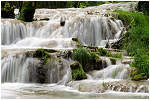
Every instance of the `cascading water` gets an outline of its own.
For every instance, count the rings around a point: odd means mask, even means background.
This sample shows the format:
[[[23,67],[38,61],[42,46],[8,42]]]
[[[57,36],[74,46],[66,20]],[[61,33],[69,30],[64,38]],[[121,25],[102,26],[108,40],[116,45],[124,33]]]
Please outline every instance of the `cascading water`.
[[[116,33],[119,32],[120,28],[123,27],[119,20],[112,20],[108,17],[97,16],[93,15],[89,16],[82,15],[78,16],[74,16],[68,15],[71,16],[67,19],[66,20],[65,25],[64,27],[60,27],[59,23],[61,22],[58,20],[52,19],[43,25],[40,24],[44,23],[42,21],[38,21],[30,23],[24,23],[20,21],[18,21],[15,23],[14,24],[15,20],[2,20],[2,33],[1,31],[2,37],[2,45],[8,45],[14,43],[14,45],[20,44],[19,41],[20,39],[23,43],[20,45],[25,46],[24,42],[25,43],[26,43],[30,46],[37,46],[32,44],[37,41],[30,41],[35,38],[39,41],[44,38],[49,39],[58,39],[56,40],[70,38],[74,37],[78,38],[81,42],[82,43],[86,45],[99,46],[100,46],[102,40],[110,39],[114,39]],[[50,43],[50,41],[47,41],[47,43]],[[57,18],[60,19],[60,17]],[[29,38],[28,39],[28,40],[25,39]],[[36,43],[37,45],[39,44],[37,43]]]
[[[114,95],[116,90],[118,93],[123,92],[137,92],[144,93],[135,95],[131,95],[130,98],[138,98],[143,94],[145,95],[146,96],[140,98],[147,98],[147,94],[149,90],[147,87],[147,82],[140,83],[136,84],[133,82],[128,81],[130,74],[130,68],[129,64],[124,64],[120,63],[120,62],[113,66],[109,57],[100,57],[102,61],[102,70],[95,70],[87,73],[88,79],[79,81],[71,81],[71,73],[70,64],[74,61],[68,57],[63,57],[68,53],[63,53],[76,47],[76,42],[72,41],[72,38],[78,38],[82,45],[87,46],[100,46],[105,47],[109,39],[109,43],[116,41],[122,37],[126,30],[121,20],[117,20],[110,15],[108,16],[105,15],[106,10],[109,6],[111,12],[112,11],[118,9],[124,9],[119,5],[122,5],[126,10],[130,10],[130,3],[123,3],[121,4],[109,4],[103,5],[96,7],[90,7],[82,9],[75,8],[63,9],[37,9],[33,18],[37,21],[29,22],[25,22],[14,19],[1,19],[1,41],[2,47],[1,66],[2,97],[3,98],[63,98],[113,98],[119,98],[111,95]],[[38,48],[45,48],[50,50],[54,49],[59,51],[54,53],[50,53],[52,58],[49,58],[47,65],[44,61],[37,57],[35,57],[31,54],[27,56],[27,52],[35,51]],[[60,25],[60,19],[63,17],[65,20],[65,25],[63,26]],[[81,93],[84,92],[96,92],[95,94],[89,93]],[[96,94],[100,92],[106,93],[104,94],[106,95]],[[122,93],[120,97],[125,98],[128,93],[122,97]],[[86,12],[91,12],[94,14],[89,14]],[[125,84],[121,83],[121,81],[125,81]],[[99,10],[99,14],[95,13]],[[11,95],[6,95],[7,92]],[[48,21],[42,19],[47,19],[48,17]],[[75,90],[78,89],[79,91]]]
[[[31,83],[57,83],[66,85],[65,84],[69,81],[71,74],[70,76],[71,71],[69,65],[70,65],[72,61],[71,60],[67,60],[62,58],[60,64],[58,61],[57,57],[53,56],[52,61],[48,61],[50,62],[46,65],[44,63],[41,59],[35,58],[33,58],[33,54],[28,55],[26,54],[21,54],[21,52],[11,52],[13,55],[10,55],[7,54],[11,51],[7,51],[5,55],[7,55],[9,55],[7,56],[2,59],[2,71],[1,75],[2,79],[1,81],[2,83],[6,82],[10,82]]]

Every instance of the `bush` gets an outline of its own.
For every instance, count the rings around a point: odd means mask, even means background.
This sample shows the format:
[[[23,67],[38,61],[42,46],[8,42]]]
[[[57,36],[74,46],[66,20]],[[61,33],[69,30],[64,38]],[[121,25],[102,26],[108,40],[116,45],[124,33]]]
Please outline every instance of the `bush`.
[[[28,22],[32,22],[33,21],[33,17],[35,12],[35,9],[33,8],[24,8],[21,13],[18,19],[21,20]]]
[[[131,79],[136,81],[141,80],[143,79],[144,75],[144,73],[142,73],[137,75],[136,75],[131,78]]]
[[[137,6],[137,10],[144,13],[145,15],[149,15],[149,1],[139,1]]]
[[[120,14],[118,15],[121,16],[119,15],[123,16],[127,16],[129,17],[125,17],[125,19],[129,24],[129,28],[128,32],[129,34],[128,36],[124,38],[124,44],[123,44],[127,52],[130,56],[134,56],[135,58],[135,59],[131,66],[137,68],[137,74],[135,75],[138,75],[142,73],[144,73],[148,78],[149,76],[149,17],[145,15],[137,13],[128,12],[124,11],[114,11]],[[117,17],[120,18],[122,17]]]
[[[8,2],[3,2],[4,4],[2,8],[1,6],[1,17],[4,18],[14,18],[15,17],[14,12],[15,6],[13,6]]]
[[[136,67],[137,69],[137,74],[139,74],[144,73],[148,78],[149,76],[149,56],[145,55],[137,55],[135,58],[135,59],[131,65],[132,67]]]

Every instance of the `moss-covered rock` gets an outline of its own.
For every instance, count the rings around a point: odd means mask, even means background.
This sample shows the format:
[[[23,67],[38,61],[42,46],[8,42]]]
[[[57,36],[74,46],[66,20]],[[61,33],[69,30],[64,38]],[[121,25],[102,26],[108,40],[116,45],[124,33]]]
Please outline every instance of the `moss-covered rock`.
[[[90,49],[91,52],[95,52],[98,51],[98,47],[91,46],[87,46],[87,49]]]
[[[99,70],[104,68],[107,67],[106,61],[102,61],[100,58],[99,52],[90,52],[89,50],[81,48],[77,48],[79,49],[74,49],[73,56],[74,60],[75,60],[79,61],[82,66],[83,70],[86,72],[88,72],[94,70]]]
[[[80,47],[82,47],[82,45],[79,41],[78,38],[72,38],[72,41],[76,42],[76,46],[79,48]]]
[[[33,57],[42,58],[40,59],[44,60],[44,61],[46,64],[48,60],[51,56],[49,53],[51,52],[47,52],[50,50],[40,49],[35,50],[37,51],[28,51],[26,54],[27,57],[32,56]]]
[[[78,42],[78,38],[72,38],[72,40]]]
[[[98,56],[97,52],[92,52],[90,53],[91,55],[90,60],[97,62],[99,62],[101,60],[99,54]]]
[[[136,81],[141,80],[142,80],[146,77],[143,76],[146,74],[142,73],[137,75],[136,75],[131,78],[131,79]]]
[[[133,67],[131,71],[131,79],[136,81],[141,80],[146,80],[147,79],[147,75],[146,77],[145,73],[142,73],[138,74],[137,70],[138,72],[137,68],[135,68]]]
[[[114,58],[110,58],[110,60],[113,66],[114,65],[116,64],[116,59]]]
[[[107,50],[102,48],[98,48],[98,52],[99,52],[101,56],[105,56],[107,54]]]
[[[87,52],[89,51],[83,48],[76,48],[78,49],[74,49],[73,52],[73,59],[79,61],[80,63],[80,65],[81,63],[83,67],[86,66],[87,62],[88,63],[90,56],[89,52]]]
[[[83,70],[81,65],[78,61],[76,62],[75,62],[70,65],[72,77],[73,80],[78,80],[87,79],[87,75],[86,74]]]

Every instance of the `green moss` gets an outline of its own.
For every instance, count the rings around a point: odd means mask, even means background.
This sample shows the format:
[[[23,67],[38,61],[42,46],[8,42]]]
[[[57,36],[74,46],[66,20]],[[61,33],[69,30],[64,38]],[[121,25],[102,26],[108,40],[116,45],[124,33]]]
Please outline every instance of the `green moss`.
[[[47,64],[48,59],[51,58],[51,54],[50,56],[49,52],[46,51],[49,51],[44,49],[40,48],[42,49],[38,49],[35,51],[28,51],[26,54],[27,57],[31,57],[29,56],[40,58],[43,60],[45,60],[43,61]]]
[[[71,69],[78,69],[82,68],[80,63],[77,61],[75,62],[70,65]]]
[[[83,65],[81,66],[86,66],[87,63],[90,57],[90,55],[87,50],[82,48],[77,48],[79,49],[74,49],[73,52],[73,56],[74,60],[80,61],[79,62]]]
[[[112,53],[107,53],[106,56],[115,58],[119,58],[122,59],[123,57],[121,53],[111,54]]]
[[[72,41],[75,41],[78,48],[82,47],[82,45],[79,41],[78,38],[72,38]]]
[[[102,48],[98,48],[98,51],[101,56],[105,56],[107,54],[107,50]]]
[[[87,79],[87,75],[86,74],[83,70],[81,64],[79,62],[75,62],[70,65],[72,76],[73,81],[74,80],[78,80]]]
[[[148,79],[148,78],[145,73],[139,73],[139,70],[137,68],[133,67],[131,71],[131,76],[130,76],[132,80],[138,81],[139,80],[144,80]]]
[[[91,57],[89,59],[95,62],[99,62],[101,60],[99,54],[98,56],[97,52],[91,52],[90,55],[91,53]]]
[[[72,38],[72,40],[78,42],[78,38]]]
[[[93,46],[87,46],[86,48],[90,50],[91,52],[95,52],[98,51],[98,47],[96,46],[97,47]]]
[[[112,58],[110,58],[110,60],[113,66],[114,65],[116,64],[116,59]]]
[[[97,45],[96,47],[94,46],[89,46],[86,48],[93,49],[98,49]]]
[[[59,59],[59,63],[63,62],[62,61],[61,58],[57,58]]]
[[[137,75],[136,75],[131,78],[131,79],[136,81],[141,80],[145,79],[144,78],[144,73],[142,73]]]

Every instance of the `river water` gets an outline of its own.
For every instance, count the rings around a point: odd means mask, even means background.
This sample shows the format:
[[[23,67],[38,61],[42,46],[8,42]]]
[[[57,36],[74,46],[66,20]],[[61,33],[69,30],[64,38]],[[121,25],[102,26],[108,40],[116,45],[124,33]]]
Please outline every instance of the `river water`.
[[[90,45],[94,46],[105,47],[108,40],[111,42],[117,41],[126,31],[124,26],[121,20],[113,19],[110,14],[107,14],[106,11],[121,10],[131,11],[135,6],[138,2],[131,2],[134,4],[129,3],[107,4],[95,7],[81,8],[57,9],[37,9],[33,18],[37,21],[29,22],[24,22],[14,19],[1,19],[1,67],[1,98],[4,99],[69,99],[67,98],[74,99],[127,99],[149,99],[149,80],[145,81],[134,82],[129,79],[131,69],[129,64],[124,64],[118,59],[115,65],[112,64],[109,57],[100,57],[106,64],[106,69],[103,64],[103,70],[95,70],[87,73],[88,79],[79,81],[70,81],[71,72],[70,65],[74,61],[71,59],[67,59],[61,58],[61,62],[57,61],[56,55],[61,54],[61,52],[66,52],[75,48],[76,48],[76,43],[71,38],[78,38],[81,43],[86,46]],[[43,66],[41,71],[48,70],[47,75],[48,78],[47,83],[41,84],[38,83],[37,71],[36,70],[42,66],[39,60],[31,56],[27,57],[25,54],[29,51],[36,50],[37,48],[54,49],[59,50],[58,54],[53,53],[54,57],[54,61],[50,61],[50,62],[47,68]],[[61,18],[65,19],[65,26],[60,26],[60,20]],[[90,14],[86,13],[90,11]],[[48,17],[48,21],[43,19],[47,19]]]

